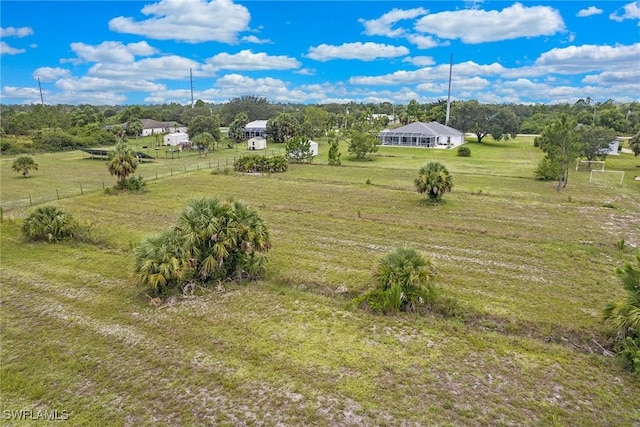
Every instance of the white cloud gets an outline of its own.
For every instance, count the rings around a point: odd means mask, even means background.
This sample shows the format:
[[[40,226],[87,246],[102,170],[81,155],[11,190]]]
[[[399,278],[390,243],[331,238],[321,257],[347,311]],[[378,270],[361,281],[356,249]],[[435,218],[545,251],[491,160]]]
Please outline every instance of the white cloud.
[[[618,89],[620,85],[625,85],[633,87],[636,92],[640,86],[640,68],[635,70],[621,71],[608,71],[597,74],[585,76],[582,80],[583,83],[588,84],[595,84],[601,86],[616,86]]]
[[[22,49],[14,48],[10,46],[3,41],[0,41],[0,55],[14,55],[22,53],[24,53],[26,49]]]
[[[427,56],[416,56],[414,57],[408,57],[403,59],[403,62],[409,63],[416,66],[420,66],[422,67],[427,66],[431,66],[435,64],[435,59],[434,61],[433,57]]]
[[[564,74],[579,74],[591,71],[604,70],[615,70],[619,71],[630,70],[636,70],[638,67],[638,58],[640,58],[640,42],[633,45],[620,45],[616,46],[594,45],[570,46],[566,48],[556,48],[542,54],[536,61],[535,66],[541,68],[541,71]]]
[[[176,80],[188,78],[190,69],[193,69],[195,74],[200,65],[198,62],[179,56],[172,55],[155,58],[147,58],[131,63],[100,63],[96,64],[90,68],[88,74],[93,77],[131,79],[149,80],[162,79],[174,79]]]
[[[450,44],[447,42],[442,43],[430,36],[427,36],[415,34],[411,34],[406,37],[408,41],[412,44],[416,45],[420,49],[428,49],[442,45]]]
[[[375,35],[379,36],[396,37],[404,35],[406,30],[402,29],[392,29],[393,25],[402,20],[413,19],[419,16],[425,15],[429,12],[421,7],[412,9],[404,10],[395,8],[389,12],[376,19],[371,20],[359,19],[359,22],[363,24],[365,28],[364,34],[372,36]]]
[[[449,72],[449,64],[443,64],[435,67],[427,67],[412,71],[400,70],[393,73],[380,76],[356,76],[349,79],[350,84],[363,85],[394,85],[418,83],[431,82],[448,82]],[[487,65],[481,65],[471,61],[462,63],[454,64],[452,73],[457,79],[464,78],[470,78],[482,75],[487,76],[494,76],[499,75],[506,70],[499,64],[495,63]]]
[[[85,76],[80,78],[71,77],[60,79],[54,84],[58,88],[68,92],[119,92],[140,91],[147,92],[164,90],[166,86],[143,80],[131,80],[131,81],[116,79],[115,80]]]
[[[617,11],[613,13],[609,16],[613,21],[621,22],[627,19],[632,19],[630,20],[638,19],[640,24],[640,1],[637,1],[626,4],[623,8],[624,13],[620,15]]]
[[[43,82],[54,81],[61,78],[70,77],[70,71],[66,69],[60,68],[42,67],[35,70],[33,74],[34,79],[39,79]]]
[[[315,69],[311,68],[302,68],[304,69],[300,69],[293,72],[296,74],[298,74],[308,76],[313,76],[315,75],[317,71]]]
[[[12,99],[19,100],[23,103],[27,104],[32,103],[41,103],[40,94],[38,89],[34,87],[25,87],[3,86],[1,91],[2,99]]]
[[[254,53],[250,50],[243,50],[235,54],[220,53],[206,60],[206,64],[202,68],[202,72],[215,72],[222,69],[233,70],[282,70],[299,68],[302,64],[294,58],[286,56],[272,56],[262,52],[258,53]]]
[[[416,30],[423,33],[434,34],[440,38],[449,39],[459,39],[465,43],[474,44],[480,43],[546,35],[552,35],[565,30],[565,26],[561,16],[557,10],[547,6],[540,6],[526,7],[519,3],[514,4],[500,11],[470,10],[448,11],[427,15],[418,20],[415,26]]]
[[[71,49],[77,54],[77,58],[69,61],[74,63],[93,62],[129,63],[134,61],[136,56],[149,56],[160,52],[151,46],[145,41],[134,43],[126,44],[116,41],[106,41],[98,45],[88,45],[81,42],[71,43]]]
[[[33,35],[33,30],[29,27],[18,27],[20,28],[12,27],[8,27],[4,28],[0,28],[0,37],[17,37],[21,38],[26,36]]]
[[[253,35],[247,35],[249,36],[244,36],[239,40],[242,42],[257,44],[270,44],[273,42],[269,39],[261,39]]]
[[[603,10],[593,6],[588,7],[588,8],[580,10],[576,15],[578,17],[590,17],[588,16],[598,15],[603,13]]]
[[[136,21],[130,17],[118,17],[109,21],[109,29],[116,32],[140,35],[154,39],[167,40],[176,40],[194,43],[209,41],[215,41],[227,43],[237,43],[238,33],[249,29],[250,14],[247,8],[241,5],[234,4],[232,0],[161,0],[160,2],[144,6],[141,12],[145,15],[151,16],[148,20]]]
[[[366,61],[371,61],[380,58],[390,58],[404,56],[410,53],[409,49],[403,46],[395,46],[370,42],[363,43],[362,42],[346,43],[339,46],[333,45],[323,44],[309,48],[309,52],[306,57],[323,62],[335,59],[354,59]]]

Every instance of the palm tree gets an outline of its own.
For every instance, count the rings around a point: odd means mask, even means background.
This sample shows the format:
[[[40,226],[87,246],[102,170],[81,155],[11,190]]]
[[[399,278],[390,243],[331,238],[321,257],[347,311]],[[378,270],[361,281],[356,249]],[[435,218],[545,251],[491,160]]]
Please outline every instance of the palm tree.
[[[12,164],[12,169],[18,173],[22,172],[23,177],[28,178],[30,175],[30,169],[38,170],[38,165],[31,156],[24,155],[16,158]]]
[[[129,149],[125,143],[117,143],[114,151],[109,152],[109,159],[107,164],[110,174],[117,176],[119,188],[126,188],[126,181],[129,176],[135,173],[135,171],[138,165],[138,161],[133,151]]]
[[[159,235],[146,238],[134,251],[135,263],[136,281],[140,284],[151,288],[159,294],[172,287],[179,285],[187,275],[188,271],[188,266],[185,259],[182,240],[182,236],[173,228]]]
[[[28,239],[33,240],[59,241],[63,239],[72,237],[78,229],[77,223],[72,216],[53,206],[44,206],[38,208],[25,219],[22,225],[21,231]]]
[[[453,187],[452,178],[444,165],[438,162],[431,162],[420,169],[418,178],[417,176],[414,181],[416,188],[419,193],[426,193],[429,198],[434,201],[439,201],[445,192],[451,191]]]
[[[628,262],[623,269],[617,269],[616,273],[620,278],[620,282],[627,294],[626,300],[621,302],[612,302],[607,304],[603,312],[603,316],[605,323],[612,327],[621,337],[640,337],[640,252],[636,257],[637,268]]]

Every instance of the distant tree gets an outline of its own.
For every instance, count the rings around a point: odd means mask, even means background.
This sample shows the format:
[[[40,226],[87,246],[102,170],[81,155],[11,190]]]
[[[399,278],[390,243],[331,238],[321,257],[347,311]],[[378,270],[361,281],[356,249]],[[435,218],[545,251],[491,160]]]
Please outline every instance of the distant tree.
[[[368,154],[377,152],[379,144],[377,137],[368,133],[364,133],[356,131],[352,131],[348,145],[348,152],[355,155],[356,159],[361,160],[365,159]]]
[[[189,124],[187,133],[188,133],[190,140],[194,138],[198,134],[206,132],[210,134],[216,142],[221,140],[221,134],[219,121],[216,116],[204,116],[200,115],[193,118]]]
[[[135,105],[137,106],[130,106],[121,111],[119,115],[119,123],[127,123],[134,120],[143,118],[142,115],[142,107]]]
[[[617,132],[626,132],[627,128],[627,123],[626,119],[625,114],[621,111],[614,105],[603,105],[598,112],[597,120],[597,124],[604,127],[613,129]]]
[[[305,137],[296,136],[290,139],[286,143],[286,152],[290,159],[294,162],[308,162],[312,161],[313,157],[313,153],[311,147],[310,140]]]
[[[327,128],[329,121],[329,113],[325,110],[319,107],[315,106],[308,106],[304,108],[303,116],[304,114],[304,123],[308,124],[309,130],[308,135],[313,138],[320,134],[324,134]]]
[[[133,119],[127,123],[126,131],[127,135],[131,136],[136,138],[142,134],[143,129],[143,125],[141,121],[142,120],[135,118],[137,119]]]
[[[405,120],[407,124],[408,123],[416,122],[420,120],[421,113],[420,106],[416,100],[412,99],[407,106],[405,112],[406,116]]]
[[[245,127],[249,121],[247,114],[243,112],[239,112],[229,126],[228,135],[236,143],[240,143],[244,138],[244,131]]]
[[[485,136],[490,135],[496,140],[507,139],[515,136],[519,128],[519,123],[518,118],[507,106],[501,107],[489,104],[482,104],[477,101],[473,100],[467,102],[454,104],[452,113],[454,126],[464,132],[474,133],[480,144]]]
[[[560,168],[561,172],[556,189],[558,191],[567,186],[570,167],[580,155],[582,147],[580,142],[578,130],[576,128],[577,124],[575,119],[569,118],[566,114],[562,114],[553,123],[545,128],[540,139],[540,147],[545,153],[550,162],[557,164]]]
[[[213,149],[216,142],[212,135],[207,132],[203,132],[196,135],[190,142],[197,147],[200,157],[203,153],[206,155],[209,151]]]
[[[431,201],[439,201],[446,192],[450,192],[453,187],[453,180],[446,167],[442,164],[438,162],[431,162],[421,168],[417,177],[415,178],[414,183],[418,192],[422,194],[426,194]]]
[[[275,118],[267,120],[267,127],[266,131],[269,138],[273,139],[273,142],[280,143],[285,142],[299,134],[300,125],[290,113],[280,113]]]
[[[635,157],[640,156],[640,132],[638,132],[631,138],[629,143],[630,147],[634,154]]]
[[[328,153],[328,164],[332,166],[341,166],[341,154],[339,150],[339,142],[336,138],[330,141],[330,147]]]
[[[109,159],[107,162],[108,169],[110,174],[117,177],[118,183],[118,187],[121,189],[127,188],[126,182],[128,177],[134,174],[139,162],[134,152],[127,147],[126,143],[117,143],[114,151],[109,152]]]
[[[582,147],[580,155],[590,161],[593,161],[598,159],[603,160],[606,158],[610,144],[616,139],[616,133],[614,130],[600,126],[584,125],[578,129]]]
[[[18,157],[14,160],[12,164],[12,168],[15,172],[22,173],[22,177],[28,178],[30,175],[30,169],[38,170],[38,164],[34,161],[33,157],[27,155],[23,155]]]
[[[247,95],[240,97],[231,99],[229,102],[222,106],[221,114],[223,123],[230,123],[240,113],[246,114],[248,119],[247,123],[256,120],[267,120],[273,116],[276,111],[276,106],[268,103],[266,98],[254,95]],[[281,107],[279,110],[282,111]]]

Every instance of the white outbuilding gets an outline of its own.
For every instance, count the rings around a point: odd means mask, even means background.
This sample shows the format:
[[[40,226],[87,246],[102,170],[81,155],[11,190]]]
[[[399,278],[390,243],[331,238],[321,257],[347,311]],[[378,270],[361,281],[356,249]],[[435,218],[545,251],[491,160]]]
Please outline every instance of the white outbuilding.
[[[248,141],[248,150],[254,151],[255,150],[263,150],[267,148],[267,143],[265,138],[263,137],[258,136],[256,137],[250,138]]]
[[[164,136],[164,145],[169,146],[178,146],[184,143],[189,143],[189,137],[187,133],[181,132],[177,132],[175,133],[171,133]]]
[[[319,152],[318,145],[318,143],[312,140],[309,140],[311,152],[312,152],[312,157],[318,156]]]

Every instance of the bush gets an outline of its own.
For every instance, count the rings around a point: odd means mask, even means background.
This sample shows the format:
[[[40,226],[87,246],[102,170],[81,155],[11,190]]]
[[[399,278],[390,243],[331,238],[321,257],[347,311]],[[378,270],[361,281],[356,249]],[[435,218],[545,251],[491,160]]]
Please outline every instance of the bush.
[[[38,241],[56,242],[64,239],[81,238],[81,229],[76,220],[70,215],[53,206],[44,206],[37,209],[24,220],[21,230],[24,236],[29,240]]]
[[[269,158],[256,154],[250,154],[241,157],[234,162],[234,169],[239,172],[248,173],[256,173],[260,172],[271,173],[276,173],[288,171],[288,161],[287,156],[279,155]]]
[[[545,156],[540,162],[534,172],[535,178],[542,181],[552,181],[559,180],[562,174],[562,169],[560,165],[556,162],[554,162]]]
[[[380,260],[379,264],[374,274],[374,278],[377,284],[376,288],[356,299],[360,303],[364,303],[372,310],[385,313],[403,311],[415,311],[419,306],[432,303],[435,299],[435,292],[430,282],[435,272],[430,260],[426,259],[415,250],[410,248],[398,248]]]
[[[418,177],[414,181],[416,189],[419,193],[427,194],[430,200],[438,202],[445,192],[451,191],[453,187],[452,178],[444,165],[438,162],[431,162],[424,166],[420,169]]]
[[[213,199],[197,199],[190,202],[180,215],[176,225],[159,235],[147,238],[134,250],[136,279],[139,284],[150,287],[158,294],[178,290],[190,282],[198,282],[204,285],[230,280],[255,280],[263,276],[267,259],[264,254],[271,248],[269,233],[264,222],[255,210],[240,202],[226,203]]]
[[[457,155],[461,157],[470,157],[471,155],[471,151],[469,147],[465,146],[459,146],[457,150]]]

